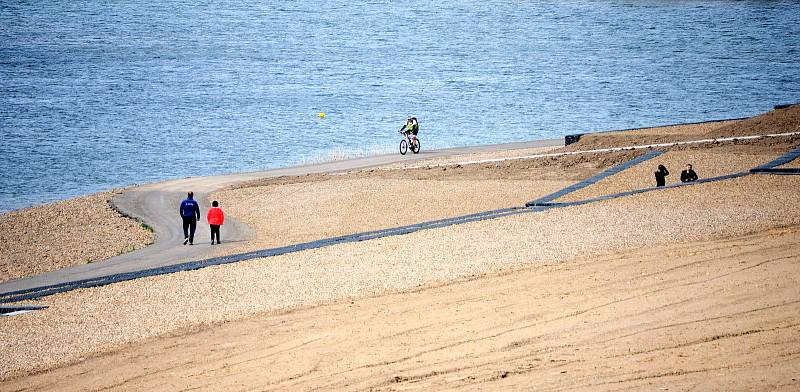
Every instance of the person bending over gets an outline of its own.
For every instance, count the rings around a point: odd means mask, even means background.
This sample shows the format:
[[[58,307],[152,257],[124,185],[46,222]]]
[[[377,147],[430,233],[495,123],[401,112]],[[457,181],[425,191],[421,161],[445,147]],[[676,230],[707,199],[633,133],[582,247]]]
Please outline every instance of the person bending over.
[[[183,223],[184,240],[183,243],[184,245],[188,244],[193,245],[193,239],[196,229],[196,224],[200,219],[200,212],[199,205],[193,198],[193,192],[189,191],[187,199],[183,200],[180,206],[179,210]]]
[[[655,174],[656,184],[657,187],[661,187],[665,186],[665,177],[669,175],[669,173],[667,169],[664,165],[658,165],[658,170],[653,174]]]
[[[695,172],[692,168],[692,164],[686,164],[686,169],[681,172],[681,181],[684,182],[690,182],[695,181],[699,178]]]

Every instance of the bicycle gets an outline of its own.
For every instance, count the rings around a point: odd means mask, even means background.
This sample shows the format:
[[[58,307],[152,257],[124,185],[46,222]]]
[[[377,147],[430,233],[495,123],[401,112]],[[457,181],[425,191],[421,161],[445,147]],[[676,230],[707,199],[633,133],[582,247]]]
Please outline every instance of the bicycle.
[[[419,153],[421,146],[418,138],[411,138],[409,132],[398,132],[404,137],[400,144],[400,151],[401,155],[405,155],[409,148],[409,144],[411,147],[411,151],[415,154]]]

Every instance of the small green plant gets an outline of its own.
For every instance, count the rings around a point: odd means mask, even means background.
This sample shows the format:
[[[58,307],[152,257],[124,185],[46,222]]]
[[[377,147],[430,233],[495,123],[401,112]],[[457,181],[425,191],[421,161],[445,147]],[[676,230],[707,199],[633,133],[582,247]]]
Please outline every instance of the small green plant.
[[[142,229],[151,233],[155,232],[154,231],[153,227],[145,223],[141,223],[141,225]]]
[[[128,245],[124,247],[117,252],[117,256],[134,251],[135,249],[136,251],[136,246],[134,245]]]
[[[85,261],[85,264],[89,264],[94,262],[91,258],[87,258]]]

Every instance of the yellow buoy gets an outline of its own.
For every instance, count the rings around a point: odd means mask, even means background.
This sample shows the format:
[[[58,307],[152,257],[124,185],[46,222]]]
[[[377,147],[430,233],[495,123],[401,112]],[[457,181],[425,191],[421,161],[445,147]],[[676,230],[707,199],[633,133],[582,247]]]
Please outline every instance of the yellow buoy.
[[[325,117],[325,113],[321,112],[319,112],[318,115],[319,118],[323,118]]]

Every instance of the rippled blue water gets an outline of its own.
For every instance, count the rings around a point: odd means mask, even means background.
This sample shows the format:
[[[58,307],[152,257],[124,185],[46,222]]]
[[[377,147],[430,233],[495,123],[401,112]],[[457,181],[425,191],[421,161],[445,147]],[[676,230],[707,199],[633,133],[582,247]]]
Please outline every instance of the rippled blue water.
[[[407,114],[419,117],[424,149],[558,137],[571,132],[615,129],[746,116],[769,110],[774,104],[800,101],[800,2],[655,1],[484,1],[309,1],[143,2],[127,0],[95,1],[6,1],[0,2],[0,154],[4,168],[0,181],[0,211],[105,189],[169,178],[286,166],[325,156],[330,150],[351,153],[395,152],[398,130]]]

